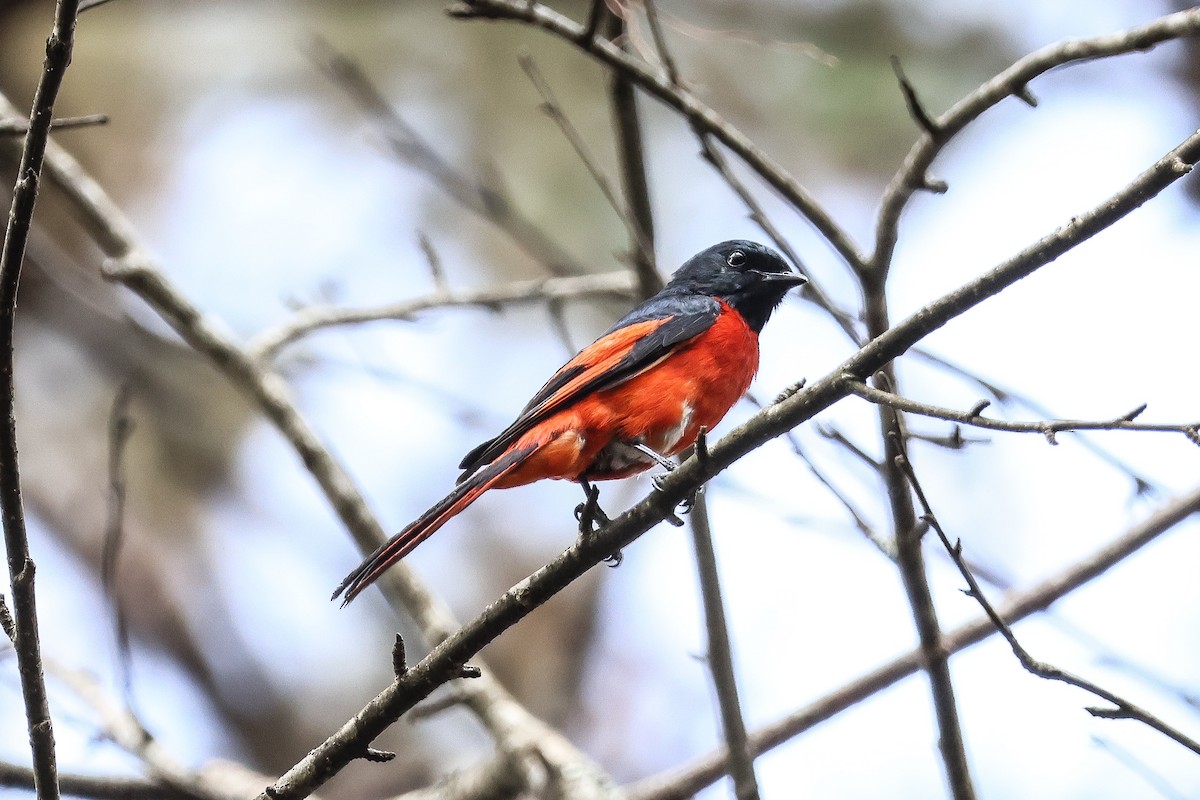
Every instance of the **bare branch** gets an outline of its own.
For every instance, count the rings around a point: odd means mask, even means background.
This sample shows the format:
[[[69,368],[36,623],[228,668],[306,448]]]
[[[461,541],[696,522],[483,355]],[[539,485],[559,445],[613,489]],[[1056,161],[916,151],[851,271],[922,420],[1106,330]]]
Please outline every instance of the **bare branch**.
[[[894,55],[889,59],[905,99],[910,114],[927,136],[935,140],[941,138],[942,132],[935,121],[931,118],[921,102],[914,87],[908,79],[904,72],[899,58]],[[947,188],[943,185],[939,193],[944,192]]]
[[[427,175],[459,204],[501,229],[522,249],[554,275],[584,274],[591,271],[574,259],[519,210],[508,197],[483,182],[462,173],[438,154],[392,107],[358,64],[323,40],[316,40],[312,47],[313,58],[318,67],[368,115],[397,158]]]
[[[444,288],[422,297],[375,307],[351,308],[336,306],[313,306],[300,310],[289,320],[277,328],[263,333],[248,344],[246,350],[251,359],[261,362],[273,358],[281,348],[316,331],[335,326],[356,325],[385,320],[408,320],[419,312],[450,307],[473,307],[498,308],[502,306],[604,297],[631,298],[635,288],[633,281],[626,271],[603,274],[518,281],[488,289],[455,292]]]
[[[110,411],[108,431],[108,505],[101,557],[101,583],[109,599],[113,611],[119,672],[126,704],[131,706],[131,653],[126,616],[119,597],[117,582],[117,564],[124,537],[126,490],[124,467],[124,454],[134,426],[129,414],[132,389],[132,383],[126,380],[117,391]]]
[[[619,73],[682,114],[692,123],[711,133],[753,169],[800,212],[821,234],[841,257],[857,269],[866,260],[848,235],[828,214],[808,191],[742,133],[686,89],[675,85],[670,78],[606,39],[591,36],[585,28],[541,3],[522,0],[456,0],[447,11],[452,16],[465,19],[512,20],[535,26],[571,43],[587,54]]]
[[[1034,659],[1018,641],[1010,627],[989,602],[962,556],[961,540],[952,543],[938,521],[918,480],[906,453],[902,452],[897,457],[897,464],[904,471],[918,498],[924,511],[924,518],[936,533],[969,587],[967,594],[977,601],[993,624],[1007,642],[1020,663],[1031,674],[1044,679],[1063,682],[1091,693],[1112,704],[1111,708],[1088,707],[1089,713],[1099,718],[1137,720],[1200,755],[1200,743],[1179,731],[1135,704],[1092,682],[1050,664]]]
[[[109,116],[102,114],[93,114],[80,116],[52,119],[50,123],[50,130],[62,130],[108,124]],[[0,136],[19,135],[25,135],[30,127],[27,119],[6,119],[0,118]]]
[[[875,251],[867,262],[872,270],[884,273],[889,269],[897,240],[900,217],[915,191],[928,187],[927,171],[946,143],[983,113],[1009,96],[1015,96],[1033,105],[1027,86],[1034,79],[1055,67],[1134,52],[1145,52],[1166,41],[1200,34],[1200,9],[1191,9],[1162,17],[1147,24],[1114,34],[1079,40],[1069,40],[1045,47],[1021,59],[965,97],[941,116],[930,121],[942,135],[935,137],[927,133],[916,142],[884,192],[877,218]]]
[[[12,585],[14,642],[32,759],[37,800],[55,800],[59,797],[54,734],[46,693],[39,636],[34,585],[35,566],[30,554],[21,495],[14,403],[14,328],[18,288],[40,184],[54,107],[73,50],[78,0],[58,0],[43,65],[21,150],[20,160],[0,258],[0,419],[0,505],[8,569]]]
[[[662,287],[663,283],[654,266],[653,249],[653,226],[647,193],[642,200],[630,199],[628,210],[624,207],[588,150],[583,138],[569,119],[532,57],[521,56],[520,64],[543,99],[542,109],[560,129],[627,230],[630,240],[635,274],[638,279],[640,296],[648,297]],[[622,126],[619,131],[623,171],[627,195],[629,195],[630,170],[637,170],[642,176],[640,181],[643,191],[645,186],[639,130],[628,131]],[[636,125],[636,106],[631,109],[620,109],[624,114],[618,114],[618,125],[631,124]],[[636,164],[627,163],[625,159],[636,159]],[[631,154],[626,148],[632,148],[635,152]],[[633,121],[629,122],[630,113]]]
[[[59,781],[61,792],[66,795],[103,800],[208,800],[205,796],[183,791],[144,779],[100,777],[59,773]],[[0,762],[0,787],[6,788],[34,790],[34,774],[32,769],[15,764]]]
[[[64,683],[96,713],[101,731],[118,746],[140,760],[145,766],[151,779],[178,794],[209,800],[237,800],[236,795],[228,794],[212,786],[206,781],[184,768],[143,726],[138,718],[129,709],[121,707],[106,694],[94,678],[81,670],[71,669],[52,663],[51,668],[55,677]]]
[[[1007,421],[984,417],[980,414],[986,406],[986,401],[965,412],[924,403],[870,386],[858,380],[850,380],[849,387],[853,393],[871,402],[907,412],[991,430],[1042,434],[1052,446],[1057,444],[1056,434],[1061,432],[1087,430],[1157,432],[1179,433],[1200,446],[1200,423],[1171,424],[1165,423],[1138,423],[1133,420],[1146,409],[1144,405],[1127,414],[1108,420],[1092,421],[1084,420]]]
[[[626,210],[621,214],[631,229],[631,252],[634,269],[639,279],[639,295],[649,297],[663,286],[663,281],[656,268],[654,253],[655,228],[646,168],[643,136],[634,83],[620,72],[613,71],[609,93],[616,136],[616,146]],[[631,47],[627,31],[627,20],[606,7],[600,13],[608,37],[623,50],[629,51]],[[603,0],[598,0],[597,9],[601,6]]]
[[[730,756],[730,773],[733,779],[735,797],[739,800],[754,800],[760,796],[754,766],[754,757],[749,747],[744,719],[741,711],[731,645],[724,607],[716,557],[704,495],[698,494],[690,518],[704,608],[707,636],[707,658],[720,706],[722,729]]]
[[[1009,626],[1047,608],[1055,602],[1103,574],[1200,510],[1200,486],[1191,492],[1163,505],[1155,512],[1121,536],[1054,576],[1033,587],[1011,595],[996,611]],[[752,733],[749,741],[756,755],[784,743],[853,706],[919,672],[922,666],[921,650],[914,650],[848,683],[825,697]],[[684,768],[648,778],[626,788],[627,800],[686,800],[728,773],[727,751],[719,750]],[[997,629],[990,618],[983,616],[943,634],[943,643],[949,653],[957,653],[996,634]]]

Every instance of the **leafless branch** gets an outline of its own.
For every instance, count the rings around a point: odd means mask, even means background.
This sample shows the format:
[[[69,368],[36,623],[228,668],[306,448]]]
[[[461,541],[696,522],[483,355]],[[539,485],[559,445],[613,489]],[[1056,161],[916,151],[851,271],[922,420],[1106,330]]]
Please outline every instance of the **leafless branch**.
[[[113,778],[59,773],[59,781],[61,794],[99,800],[207,800],[206,796],[189,793],[140,778]],[[0,788],[23,789],[32,791],[34,787],[34,770],[16,764],[0,762]]]
[[[760,796],[754,766],[754,757],[749,747],[746,728],[740,705],[732,652],[712,534],[704,494],[698,494],[689,519],[702,591],[707,635],[707,659],[712,675],[720,707],[722,728],[730,757],[730,774],[733,779],[735,797],[739,800],[754,800]]]
[[[645,160],[644,140],[634,84],[625,75],[614,71],[610,76],[609,98],[612,111],[618,161],[626,210],[621,215],[631,229],[631,260],[639,281],[639,295],[647,298],[663,286],[663,281],[657,270],[654,254],[655,227]],[[614,44],[627,51],[631,48],[626,20],[598,0],[594,12],[600,13],[597,21]]]
[[[132,385],[129,380],[119,387],[110,411],[108,433],[108,507],[101,558],[101,583],[110,600],[114,616],[115,634],[119,668],[126,704],[131,705],[131,654],[126,615],[120,601],[117,583],[117,564],[124,537],[126,490],[124,467],[124,453],[133,429],[133,422],[129,415]]]
[[[1171,424],[1165,423],[1140,423],[1135,421],[1146,409],[1145,405],[1110,420],[1075,420],[1011,421],[982,417],[981,413],[986,406],[986,402],[964,412],[924,403],[870,386],[860,381],[851,381],[850,388],[853,393],[871,402],[907,412],[992,430],[1042,434],[1052,446],[1058,443],[1056,434],[1067,431],[1094,430],[1156,432],[1169,432],[1182,434],[1195,444],[1200,445],[1200,423]]]
[[[876,532],[862,513],[850,499],[809,455],[794,432],[787,431],[785,438],[793,452],[805,465],[809,471],[834,497],[844,508],[853,521],[857,529],[890,560],[895,560],[895,547]],[[747,394],[746,399],[760,411],[765,406],[751,394]],[[877,468],[877,463],[872,460],[872,465]]]
[[[743,134],[695,96],[691,91],[675,85],[670,78],[606,39],[591,36],[586,28],[540,3],[521,0],[456,0],[447,9],[451,16],[467,19],[510,20],[535,26],[571,43],[584,52],[630,80],[713,135],[760,175],[811,223],[846,262],[857,267],[865,262],[865,258],[844,230],[835,222],[806,189]]]
[[[1047,580],[1010,596],[996,611],[1009,626],[1045,609],[1137,552],[1200,510],[1200,486],[1191,492],[1161,506],[1158,510],[1111,542]],[[760,754],[784,743],[921,670],[923,656],[918,648],[863,675],[808,706],[792,713],[750,734],[750,743],[755,754]],[[625,788],[628,800],[685,800],[728,773],[727,751],[719,750],[686,767],[646,779]],[[997,628],[988,617],[982,616],[944,634],[943,643],[949,653],[957,653],[997,633]]]
[[[65,130],[75,128],[102,125],[109,123],[109,116],[102,114],[95,114],[72,117],[57,118],[50,121],[50,130]],[[8,119],[0,118],[0,136],[25,135],[30,127],[27,119]]]
[[[508,197],[484,182],[461,173],[437,153],[392,107],[358,64],[323,40],[316,40],[311,49],[313,59],[322,72],[367,114],[398,159],[429,176],[437,185],[462,206],[501,229],[522,249],[554,275],[586,274],[591,271],[572,257],[520,211]]]
[[[46,48],[46,55],[21,149],[20,160],[0,258],[0,417],[5,421],[0,424],[0,506],[9,574],[12,585],[14,642],[32,756],[34,782],[38,800],[56,800],[59,796],[54,735],[45,686],[34,589],[35,566],[30,554],[21,495],[14,403],[14,329],[17,293],[37,199],[56,99],[72,55],[79,0],[58,0]]]
[[[1028,672],[1043,679],[1059,681],[1084,690],[1110,703],[1112,707],[1086,709],[1094,716],[1108,719],[1133,719],[1141,722],[1200,755],[1200,742],[1189,737],[1139,706],[1092,682],[1052,665],[1033,658],[1019,642],[1009,626],[988,601],[977,581],[963,559],[961,541],[952,542],[938,521],[908,458],[901,444],[896,463],[905,474],[917,496],[924,511],[923,518],[936,533],[969,587],[966,593],[978,602],[986,615],[1007,642],[1020,663]]]
[[[419,312],[450,307],[474,307],[497,308],[502,306],[604,297],[631,298],[636,286],[627,272],[619,271],[603,274],[526,280],[481,290],[457,292],[442,288],[422,297],[373,307],[351,308],[340,306],[313,306],[300,310],[278,328],[262,333],[247,345],[246,351],[252,360],[261,361],[272,359],[281,348],[316,331],[335,326],[356,325],[385,320],[408,320]]]
[[[58,664],[47,664],[55,678],[63,683],[89,706],[96,715],[103,734],[121,748],[137,758],[145,767],[150,778],[175,793],[205,800],[237,800],[236,796],[219,791],[185,768],[145,729],[138,718],[128,709],[113,701],[93,677],[81,670],[70,669]]]
[[[900,216],[914,193],[928,185],[927,171],[946,143],[964,128],[1007,97],[1014,96],[1029,102],[1028,84],[1037,77],[1059,66],[1129,53],[1147,51],[1166,41],[1200,34],[1200,9],[1191,9],[1162,17],[1149,23],[1114,34],[1086,39],[1064,41],[1041,49],[1021,59],[965,97],[932,123],[942,136],[934,137],[927,133],[916,142],[884,192],[877,218],[875,251],[867,262],[874,271],[885,272],[889,269],[897,240]]]

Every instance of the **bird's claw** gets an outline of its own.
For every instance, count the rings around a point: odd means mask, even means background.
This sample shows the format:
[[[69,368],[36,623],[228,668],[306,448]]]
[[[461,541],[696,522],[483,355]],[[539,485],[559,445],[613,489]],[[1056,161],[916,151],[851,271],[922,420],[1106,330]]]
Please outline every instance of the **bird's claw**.
[[[589,535],[610,522],[610,518],[600,507],[598,501],[599,491],[598,487],[589,487],[587,491],[587,498],[585,502],[576,506],[574,510],[575,516],[578,522],[581,535]]]
[[[697,488],[684,498],[678,505],[680,512],[686,514],[691,512],[697,501],[697,497],[701,489]],[[664,517],[667,522],[676,527],[681,527],[685,524],[681,518],[672,511]],[[652,478],[652,483],[655,490],[662,492],[662,483],[666,476],[664,475],[659,475]]]

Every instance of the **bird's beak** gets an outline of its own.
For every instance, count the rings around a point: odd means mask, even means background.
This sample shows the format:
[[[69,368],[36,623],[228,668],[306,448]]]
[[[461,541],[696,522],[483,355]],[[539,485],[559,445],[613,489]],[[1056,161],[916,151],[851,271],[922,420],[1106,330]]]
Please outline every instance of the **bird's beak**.
[[[763,281],[775,283],[788,284],[788,289],[804,285],[808,282],[807,278],[800,274],[795,272],[767,272],[757,271]]]

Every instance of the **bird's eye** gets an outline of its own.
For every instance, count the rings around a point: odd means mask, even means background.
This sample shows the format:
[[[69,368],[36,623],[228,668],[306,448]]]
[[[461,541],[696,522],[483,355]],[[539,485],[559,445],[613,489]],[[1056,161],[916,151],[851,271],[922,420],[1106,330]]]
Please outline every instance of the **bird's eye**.
[[[746,256],[744,252],[740,250],[734,250],[727,258],[727,263],[730,267],[739,268],[743,267],[746,263]]]

